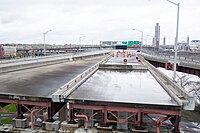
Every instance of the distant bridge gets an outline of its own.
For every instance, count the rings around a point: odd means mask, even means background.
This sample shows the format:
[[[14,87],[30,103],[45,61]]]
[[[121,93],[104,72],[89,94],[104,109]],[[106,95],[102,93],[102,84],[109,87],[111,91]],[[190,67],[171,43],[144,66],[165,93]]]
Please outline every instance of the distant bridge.
[[[177,71],[183,72],[200,76],[200,53],[190,52],[178,52],[177,61]],[[143,57],[147,60],[152,64],[157,67],[163,67],[169,70],[173,70],[174,56],[174,52],[159,51],[147,50],[145,51],[144,52]]]
[[[47,46],[46,51],[48,53],[59,53],[74,52],[78,52],[86,50],[104,49],[113,48],[113,46],[108,46],[92,45],[77,45],[73,46],[67,46],[57,47],[53,47]],[[37,48],[37,47],[28,48],[24,47],[25,48],[17,48],[17,51],[20,52],[29,53],[27,52],[42,54],[44,52],[44,48],[42,47]]]

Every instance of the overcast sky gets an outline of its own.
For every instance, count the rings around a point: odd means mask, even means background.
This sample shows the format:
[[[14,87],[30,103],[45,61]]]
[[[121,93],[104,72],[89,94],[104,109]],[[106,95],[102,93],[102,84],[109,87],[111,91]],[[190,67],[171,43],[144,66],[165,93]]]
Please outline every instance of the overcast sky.
[[[161,31],[161,44],[163,43],[162,39],[165,35],[168,44],[173,44],[176,31],[176,24],[177,6],[170,3],[165,0],[0,0],[0,43],[43,43],[43,33],[51,29],[52,31],[46,35],[46,43],[56,44],[77,43],[79,42],[79,37],[84,36],[86,37],[82,37],[82,43],[98,43],[103,40],[140,40],[141,33],[137,31],[133,31],[132,28],[138,29],[144,32],[144,43],[150,43],[152,38],[146,35],[154,36],[154,28],[157,22],[160,24]],[[180,2],[180,14],[179,37],[179,42],[186,41],[186,37],[190,35],[190,40],[195,39],[200,39],[200,0],[172,0],[177,3]]]

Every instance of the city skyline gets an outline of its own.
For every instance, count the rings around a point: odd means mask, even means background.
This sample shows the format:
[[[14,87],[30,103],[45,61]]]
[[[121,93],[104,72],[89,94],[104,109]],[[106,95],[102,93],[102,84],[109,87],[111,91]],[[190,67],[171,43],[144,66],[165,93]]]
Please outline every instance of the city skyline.
[[[161,41],[166,36],[166,44],[174,44],[176,23],[177,7],[173,5],[165,0],[111,0],[107,1],[97,0],[44,0],[41,1],[37,0],[20,0],[16,1],[12,0],[7,0],[5,1],[0,1],[0,43],[43,43],[43,33],[49,30],[53,30],[46,36],[46,43],[53,44],[79,43],[79,39],[82,35],[86,37],[82,38],[82,43],[98,44],[100,41],[109,40],[113,41],[122,40],[140,40],[140,33],[132,30],[133,28],[138,29],[144,32],[144,42],[152,42],[152,38],[146,35],[154,36],[154,27],[156,23],[160,23],[160,37]],[[179,42],[186,41],[187,36],[189,36],[191,41],[200,39],[199,34],[200,21],[198,18],[200,11],[198,8],[200,1],[194,0],[190,1],[184,0],[172,0],[176,3],[180,2],[180,14],[179,37]]]

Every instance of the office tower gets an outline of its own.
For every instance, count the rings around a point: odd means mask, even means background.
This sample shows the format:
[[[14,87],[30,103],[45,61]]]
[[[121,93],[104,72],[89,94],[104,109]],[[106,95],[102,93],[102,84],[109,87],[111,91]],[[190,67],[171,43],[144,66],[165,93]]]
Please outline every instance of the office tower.
[[[156,23],[155,30],[155,35],[154,39],[155,37],[154,46],[157,48],[159,48],[160,36],[160,28],[159,23]]]
[[[189,44],[189,36],[187,36],[187,42],[186,40],[188,46]]]
[[[163,40],[163,45],[166,45],[166,37],[164,37]]]

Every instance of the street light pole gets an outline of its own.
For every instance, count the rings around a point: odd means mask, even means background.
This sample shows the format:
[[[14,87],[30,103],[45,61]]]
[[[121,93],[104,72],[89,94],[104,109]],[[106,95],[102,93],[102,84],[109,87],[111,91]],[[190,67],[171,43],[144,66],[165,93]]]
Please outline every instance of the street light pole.
[[[86,37],[84,36],[80,36],[79,39],[79,48],[80,50],[81,41],[83,37]]]
[[[177,18],[176,33],[175,44],[174,48],[175,50],[174,65],[174,70],[173,81],[176,82],[176,71],[177,67],[176,69],[177,65],[177,52],[178,38],[179,23],[179,13],[180,3],[175,3],[169,0],[166,0],[169,2],[177,6]]]
[[[136,29],[132,29],[140,32],[141,32],[141,44],[140,49],[142,55],[142,51],[143,39],[143,31]]]
[[[48,32],[52,31],[53,30],[49,30],[43,33],[44,43],[44,55],[46,55],[46,48],[45,37]]]

